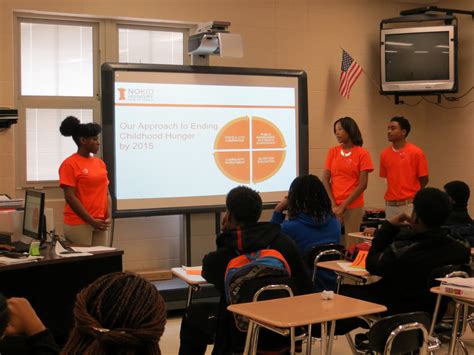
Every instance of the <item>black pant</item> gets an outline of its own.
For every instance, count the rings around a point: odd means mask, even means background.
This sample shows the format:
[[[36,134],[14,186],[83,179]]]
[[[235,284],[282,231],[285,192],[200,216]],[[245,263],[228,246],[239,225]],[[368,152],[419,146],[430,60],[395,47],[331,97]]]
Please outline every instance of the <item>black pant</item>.
[[[215,339],[217,316],[219,305],[218,303],[196,303],[191,305],[190,305],[183,316],[180,331],[180,344],[179,355],[204,355],[208,344],[213,344]]]

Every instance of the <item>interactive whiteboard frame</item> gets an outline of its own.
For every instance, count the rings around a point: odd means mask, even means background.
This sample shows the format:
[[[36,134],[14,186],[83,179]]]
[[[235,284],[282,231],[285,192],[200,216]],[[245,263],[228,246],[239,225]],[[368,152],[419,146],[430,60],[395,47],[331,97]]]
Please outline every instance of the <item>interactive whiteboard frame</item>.
[[[216,212],[225,210],[225,205],[185,206],[168,208],[122,209],[117,208],[116,178],[115,131],[115,72],[119,71],[176,73],[255,76],[286,77],[296,78],[298,95],[297,99],[297,114],[298,168],[298,175],[307,174],[309,169],[308,120],[307,76],[305,72],[301,70],[267,69],[226,67],[168,65],[103,63],[101,73],[101,80],[102,92],[101,103],[103,134],[102,135],[103,157],[107,167],[110,183],[109,188],[112,200],[112,217],[118,218],[193,213]],[[264,208],[273,206],[279,201],[264,201]]]

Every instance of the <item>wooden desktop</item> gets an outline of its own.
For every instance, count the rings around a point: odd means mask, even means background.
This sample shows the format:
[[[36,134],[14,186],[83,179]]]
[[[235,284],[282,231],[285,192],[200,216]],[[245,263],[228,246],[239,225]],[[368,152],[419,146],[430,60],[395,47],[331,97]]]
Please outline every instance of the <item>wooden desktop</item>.
[[[48,244],[46,248],[40,250],[44,259],[28,263],[5,265],[0,265],[0,292],[7,297],[24,297],[28,299],[47,327],[51,330],[57,341],[61,344],[66,340],[73,323],[73,311],[76,295],[80,290],[101,276],[113,272],[122,271],[122,250],[95,252],[91,255],[66,258],[57,256],[53,248]]]

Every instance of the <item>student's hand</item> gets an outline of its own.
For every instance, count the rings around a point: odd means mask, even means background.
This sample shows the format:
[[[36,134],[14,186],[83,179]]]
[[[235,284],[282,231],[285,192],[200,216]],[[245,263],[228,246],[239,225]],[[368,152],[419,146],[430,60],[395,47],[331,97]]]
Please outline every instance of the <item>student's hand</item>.
[[[275,211],[283,213],[288,207],[288,196],[285,196],[278,204],[275,208]]]
[[[5,332],[6,335],[22,335],[31,336],[45,330],[46,328],[27,299],[14,297],[7,300],[8,308],[10,315],[10,320]]]
[[[408,214],[404,213],[401,213],[401,214],[394,216],[388,220],[389,223],[396,226],[409,225],[411,224],[411,218]]]
[[[376,232],[377,228],[371,227],[367,227],[362,231],[362,235],[367,236],[374,236],[375,232]]]
[[[333,206],[332,209],[333,213],[340,219],[342,220],[343,215],[345,208],[341,205],[335,205],[337,206]]]
[[[110,220],[98,219],[93,219],[91,223],[90,223],[92,227],[96,230],[106,231],[108,229],[110,222]]]

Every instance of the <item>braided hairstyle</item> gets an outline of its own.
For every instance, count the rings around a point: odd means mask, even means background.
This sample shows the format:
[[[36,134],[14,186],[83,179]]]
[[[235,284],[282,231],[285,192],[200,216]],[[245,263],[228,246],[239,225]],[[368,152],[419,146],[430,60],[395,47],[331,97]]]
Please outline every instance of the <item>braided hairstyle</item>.
[[[320,179],[314,175],[308,174],[310,175],[303,175],[295,178],[290,186],[288,197],[288,217],[291,219],[296,218],[296,215],[300,212],[306,213],[315,219],[315,220],[322,221],[329,216],[333,215],[330,199]]]
[[[67,116],[62,122],[60,128],[60,133],[65,137],[71,136],[78,147],[80,147],[80,138],[82,137],[86,138],[98,136],[102,130],[99,124],[94,122],[92,123],[81,124],[78,118],[71,116]]]
[[[4,294],[0,294],[0,338],[2,337],[8,325],[10,319],[10,315],[8,309],[7,299],[2,295]]]
[[[111,354],[124,355],[141,354],[160,355],[161,353],[158,343],[164,331],[166,320],[166,311],[163,299],[154,286],[142,278],[135,274],[127,272],[118,272],[103,276],[98,279],[78,293],[74,309],[75,325],[63,350],[62,354]]]

